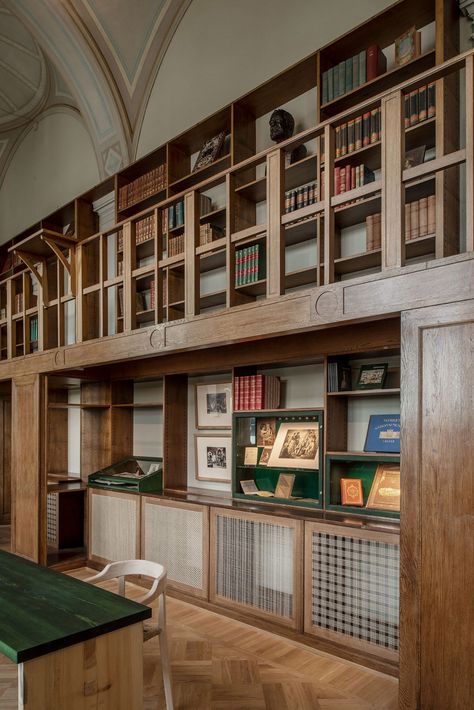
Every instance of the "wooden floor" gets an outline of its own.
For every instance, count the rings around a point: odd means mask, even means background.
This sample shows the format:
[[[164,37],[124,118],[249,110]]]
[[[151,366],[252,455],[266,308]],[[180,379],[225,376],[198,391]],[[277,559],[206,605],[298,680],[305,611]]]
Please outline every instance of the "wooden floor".
[[[398,684],[395,679],[311,649],[269,633],[168,597],[167,605],[169,642],[172,666],[175,706],[176,710],[396,710]],[[165,707],[157,638],[144,644],[144,710],[155,710]],[[16,710],[16,667],[0,655],[0,709],[5,710]],[[93,571],[81,569],[70,573],[79,578],[86,578]],[[130,584],[129,589],[131,597],[141,594],[142,590]],[[106,588],[115,589],[107,583]]]

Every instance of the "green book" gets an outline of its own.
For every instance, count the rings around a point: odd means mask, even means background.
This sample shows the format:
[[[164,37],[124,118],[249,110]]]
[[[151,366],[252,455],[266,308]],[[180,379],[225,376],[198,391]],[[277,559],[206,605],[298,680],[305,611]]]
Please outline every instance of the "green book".
[[[359,54],[359,87],[366,83],[366,50],[362,50]]]
[[[332,67],[327,71],[328,79],[328,102],[332,101],[334,98],[334,67]]]
[[[345,66],[345,61],[341,61],[338,66],[339,80],[339,92],[338,96],[342,96],[346,93],[345,80],[346,73]]]
[[[353,80],[352,57],[345,61],[345,91],[348,92],[352,90],[353,86]]]
[[[359,87],[359,57],[360,56],[356,55],[352,57],[352,85],[353,89],[355,89]]]

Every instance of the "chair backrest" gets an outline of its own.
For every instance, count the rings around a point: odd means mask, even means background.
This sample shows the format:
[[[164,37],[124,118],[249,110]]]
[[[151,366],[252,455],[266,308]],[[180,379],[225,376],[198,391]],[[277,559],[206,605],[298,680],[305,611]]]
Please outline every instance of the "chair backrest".
[[[133,560],[120,561],[109,563],[101,572],[85,581],[92,584],[113,579],[118,579],[119,583],[119,594],[125,597],[125,580],[127,576],[138,575],[154,579],[151,589],[141,598],[137,600],[139,603],[148,604],[161,594],[165,592],[166,586],[166,570],[161,564],[146,560],[135,559]]]

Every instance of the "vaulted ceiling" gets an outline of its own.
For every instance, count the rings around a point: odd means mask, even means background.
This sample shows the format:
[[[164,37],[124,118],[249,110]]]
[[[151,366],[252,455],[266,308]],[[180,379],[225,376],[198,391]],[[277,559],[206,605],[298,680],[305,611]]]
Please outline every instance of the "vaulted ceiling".
[[[154,79],[170,41],[191,0],[63,0],[0,0],[0,185],[14,148],[44,110],[74,110],[80,112],[94,144],[100,172],[104,177],[113,173],[133,158],[143,116]]]

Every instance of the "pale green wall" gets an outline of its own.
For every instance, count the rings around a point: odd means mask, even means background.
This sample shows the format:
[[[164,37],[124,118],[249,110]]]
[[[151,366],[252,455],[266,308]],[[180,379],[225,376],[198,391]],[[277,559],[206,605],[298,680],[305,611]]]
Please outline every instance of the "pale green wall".
[[[71,111],[66,113],[44,113],[20,143],[7,170],[0,192],[0,242],[3,243],[66,203],[85,190],[99,182],[100,178],[92,142],[82,120],[79,115]]]

